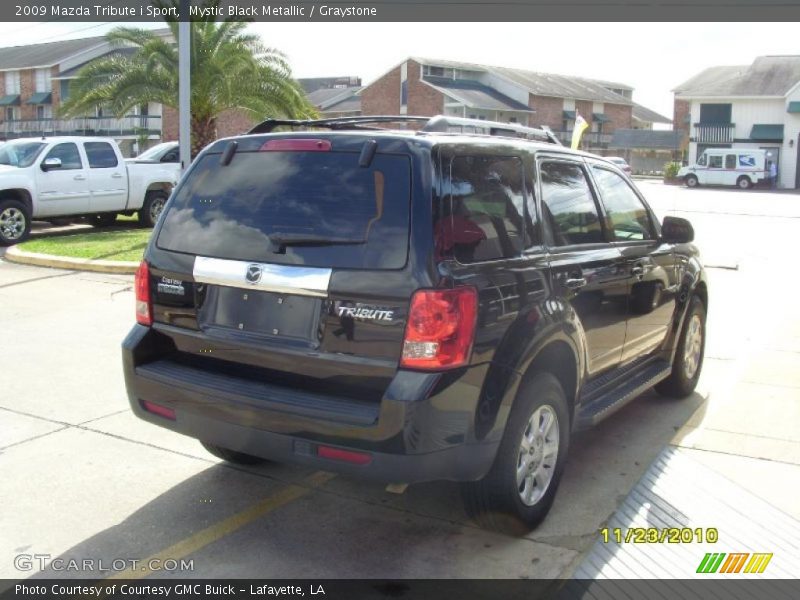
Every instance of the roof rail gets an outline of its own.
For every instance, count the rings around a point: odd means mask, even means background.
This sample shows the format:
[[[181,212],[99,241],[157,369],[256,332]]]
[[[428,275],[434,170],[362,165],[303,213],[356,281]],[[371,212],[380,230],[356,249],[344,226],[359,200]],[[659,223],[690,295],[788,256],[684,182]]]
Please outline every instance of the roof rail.
[[[301,128],[305,127],[313,127],[335,129],[379,129],[377,128],[366,128],[361,126],[377,123],[408,122],[428,122],[431,117],[413,116],[353,116],[311,120],[268,119],[254,126],[247,134],[270,133],[277,127],[284,126]]]
[[[558,139],[548,127],[536,128],[524,126],[513,123],[506,123],[468,118],[452,117],[439,115],[431,118],[421,131],[430,132],[467,133],[506,137],[518,137],[548,142],[561,145]]]
[[[422,122],[426,123],[419,132],[459,133],[531,139],[561,145],[560,141],[548,127],[536,128],[516,124],[439,115],[434,117],[414,116],[357,116],[310,120],[268,119],[258,124],[248,131],[249,134],[268,133],[281,126],[297,128],[360,129],[380,129],[368,125],[385,123]]]

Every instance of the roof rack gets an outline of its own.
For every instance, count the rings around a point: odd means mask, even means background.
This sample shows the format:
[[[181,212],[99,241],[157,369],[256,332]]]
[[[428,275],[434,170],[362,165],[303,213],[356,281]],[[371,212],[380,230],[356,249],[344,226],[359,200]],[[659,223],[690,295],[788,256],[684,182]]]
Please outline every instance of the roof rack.
[[[368,126],[373,124],[415,122],[426,124],[418,131],[430,133],[457,133],[531,139],[561,145],[561,143],[549,127],[534,128],[516,124],[439,115],[432,117],[400,115],[402,116],[363,116],[345,117],[311,120],[268,119],[256,125],[248,132],[249,134],[268,133],[281,126],[296,128],[325,128],[335,130],[360,129],[377,130],[382,128]]]

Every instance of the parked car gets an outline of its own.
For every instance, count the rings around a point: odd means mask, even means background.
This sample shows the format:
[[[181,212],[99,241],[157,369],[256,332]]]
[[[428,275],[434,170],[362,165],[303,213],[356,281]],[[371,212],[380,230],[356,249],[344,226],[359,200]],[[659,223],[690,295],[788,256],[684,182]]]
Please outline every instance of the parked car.
[[[159,143],[158,144],[144,151],[134,158],[125,159],[128,162],[169,163],[176,163],[180,162],[179,153],[179,143],[175,141]]]
[[[617,166],[621,170],[626,173],[630,175],[632,172],[631,168],[625,159],[621,157],[605,157],[605,159],[611,162]]]
[[[682,167],[678,172],[678,177],[683,179],[687,187],[696,187],[700,185],[721,185],[736,186],[742,189],[748,189],[770,177],[767,161],[769,153],[765,150],[759,149],[733,149],[717,148],[706,150],[697,160],[695,164]]]
[[[500,123],[436,116],[417,131],[369,130],[388,117],[306,122],[266,121],[247,135],[216,141],[203,151],[180,182],[154,232],[136,276],[136,323],[122,344],[124,375],[132,412],[144,420],[196,438],[215,456],[236,463],[276,460],[402,484],[433,480],[460,480],[468,512],[485,526],[518,533],[534,527],[548,512],[564,468],[573,431],[593,426],[651,387],[668,396],[686,397],[695,389],[703,359],[708,289],[689,221],[669,216],[660,224],[638,189],[608,160],[561,146],[550,132]],[[275,125],[288,125],[304,130],[270,134]]]
[[[0,146],[0,245],[11,245],[24,241],[29,234],[32,219],[51,220],[64,217],[87,216],[95,225],[110,225],[120,213],[130,215],[138,212],[140,222],[145,226],[153,226],[181,173],[177,164],[126,163],[113,139],[97,137],[53,137],[16,139]]]

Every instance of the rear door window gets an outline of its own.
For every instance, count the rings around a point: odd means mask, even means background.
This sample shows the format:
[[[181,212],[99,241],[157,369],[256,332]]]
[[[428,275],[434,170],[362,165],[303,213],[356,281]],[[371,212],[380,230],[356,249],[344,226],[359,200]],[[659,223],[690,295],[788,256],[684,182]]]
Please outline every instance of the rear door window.
[[[464,264],[519,256],[524,248],[529,237],[525,230],[531,231],[530,220],[525,217],[525,195],[523,183],[524,173],[522,160],[517,157],[477,156],[457,156],[450,160],[449,169],[444,168],[443,187],[443,205],[439,218],[434,225],[437,259],[454,258]]]
[[[410,157],[403,155],[376,154],[369,167],[359,167],[359,153],[333,152],[278,151],[274,152],[237,152],[228,166],[220,165],[220,154],[205,154],[193,168],[168,208],[156,244],[163,249],[216,258],[323,267],[397,269],[405,265],[408,251],[411,174]]]
[[[549,233],[549,244],[553,246],[564,246],[576,244],[603,243],[605,240],[598,208],[585,173],[580,164],[563,161],[543,161],[540,165],[540,178],[541,182],[543,219]]]
[[[112,168],[118,166],[117,156],[110,144],[106,142],[85,142],[84,147],[90,168]]]

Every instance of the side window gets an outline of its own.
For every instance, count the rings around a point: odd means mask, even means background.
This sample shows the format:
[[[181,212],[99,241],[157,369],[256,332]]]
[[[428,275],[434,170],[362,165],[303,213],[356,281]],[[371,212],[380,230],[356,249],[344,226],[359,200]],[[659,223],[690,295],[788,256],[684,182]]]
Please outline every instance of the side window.
[[[709,168],[722,168],[723,164],[723,159],[722,155],[710,155],[708,158],[709,164]]]
[[[654,239],[653,228],[649,214],[641,200],[626,181],[615,172],[594,166],[593,171],[598,188],[607,216],[610,228],[616,241],[641,240],[649,240]]]
[[[106,142],[86,142],[84,146],[87,156],[90,168],[112,168],[117,166],[118,162],[116,154],[110,144]]]
[[[62,165],[60,170],[67,170],[82,169],[82,163],[76,143],[61,143],[54,146],[49,152],[45,158],[45,160],[49,158],[57,158],[61,160]]]
[[[172,163],[179,162],[179,150],[176,148],[170,150],[163,155],[160,162],[165,163]]]
[[[443,202],[441,214],[434,226],[437,258],[454,258],[463,264],[519,256],[525,246],[523,166],[521,159],[516,157],[458,156],[450,161],[449,178],[443,177]]]
[[[707,156],[708,155],[704,154],[697,159],[697,165],[702,166],[706,166],[707,160]]]
[[[728,154],[725,158],[725,168],[728,169],[735,169],[736,167],[736,155],[732,154]]]
[[[553,246],[562,246],[576,244],[599,243],[605,242],[598,210],[583,168],[579,164],[564,162],[541,162],[540,168],[543,220],[548,226],[552,239],[548,240]]]

